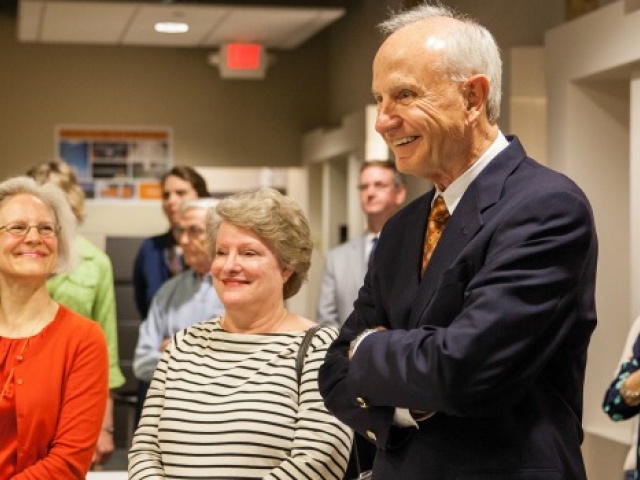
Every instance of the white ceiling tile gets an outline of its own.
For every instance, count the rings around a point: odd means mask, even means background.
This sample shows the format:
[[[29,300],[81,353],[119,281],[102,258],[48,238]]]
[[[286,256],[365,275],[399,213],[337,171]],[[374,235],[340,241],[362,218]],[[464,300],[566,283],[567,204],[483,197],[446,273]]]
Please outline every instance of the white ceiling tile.
[[[311,36],[310,27],[316,32],[318,31],[316,23],[319,19],[317,9],[302,8],[235,7],[227,20],[216,28],[206,40],[205,44],[210,46],[217,45],[234,41],[239,42],[258,42],[270,48],[294,48]],[[320,28],[326,27],[330,22],[324,22]],[[344,12],[338,9],[332,9],[338,12]]]
[[[143,45],[169,47],[215,47],[232,42],[258,42],[269,48],[294,49],[344,14],[344,9],[337,8],[279,7],[261,7],[190,4],[152,4],[145,2],[120,1],[116,2],[104,1],[20,0],[18,27],[18,40],[58,43]],[[182,20],[190,25],[189,32],[182,34],[161,34],[154,31],[153,26],[157,21]]]
[[[344,10],[336,9],[331,10],[318,10],[314,16],[303,26],[301,26],[289,36],[281,40],[280,48],[285,49],[291,49],[295,48],[319,32],[327,26],[340,18],[344,15]]]
[[[44,9],[44,20],[42,26],[40,40],[46,42],[93,43],[101,44],[118,43],[123,36],[126,26],[138,7],[136,3],[81,2],[46,2]]]
[[[151,6],[145,4],[137,13],[130,25],[123,39],[123,43],[134,45],[179,46],[199,47],[212,29],[226,19],[230,12],[230,8],[226,7],[181,6],[159,5]],[[181,21],[189,24],[189,31],[183,34],[166,34],[155,32],[153,28],[154,24],[163,21]]]

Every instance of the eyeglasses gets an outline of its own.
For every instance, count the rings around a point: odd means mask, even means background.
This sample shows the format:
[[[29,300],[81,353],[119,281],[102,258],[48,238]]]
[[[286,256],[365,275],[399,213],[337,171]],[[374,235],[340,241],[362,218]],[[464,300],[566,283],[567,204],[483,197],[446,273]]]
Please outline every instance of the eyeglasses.
[[[180,227],[176,227],[172,230],[176,238],[180,238],[184,234],[191,238],[196,238],[200,236],[206,232],[203,228],[196,226],[191,226],[186,228]]]
[[[378,191],[384,190],[393,186],[393,183],[375,182],[373,183],[369,183],[359,184],[357,185],[357,189],[362,192],[368,190],[370,186],[371,187]]]
[[[18,222],[2,226],[0,226],[0,232],[4,230],[14,237],[26,237],[32,228],[36,229],[41,238],[50,238],[56,236],[60,233],[61,227],[53,223],[47,222],[40,223],[36,225],[32,225],[22,222]]]

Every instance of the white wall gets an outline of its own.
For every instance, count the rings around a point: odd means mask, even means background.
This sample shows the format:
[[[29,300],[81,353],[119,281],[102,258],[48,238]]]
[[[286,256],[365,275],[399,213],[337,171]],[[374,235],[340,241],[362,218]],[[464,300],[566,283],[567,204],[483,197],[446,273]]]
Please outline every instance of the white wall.
[[[547,102],[545,81],[544,50],[543,46],[515,47],[510,50],[511,75],[511,96],[509,104],[509,127],[507,131],[517,135],[526,149],[528,155],[544,165],[548,165],[547,152]]]
[[[636,252],[639,244],[640,201],[636,192],[640,184],[637,166],[639,125],[637,112],[640,107],[633,65],[640,62],[640,13],[625,11],[626,1],[619,0],[576,20],[548,32],[545,39],[545,66],[547,74],[549,165],[572,177],[585,191],[592,203],[600,244],[597,289],[596,293],[599,322],[590,346],[585,389],[584,426],[588,436],[585,445],[585,458],[592,480],[619,478],[622,467],[621,461],[631,437],[629,422],[614,423],[600,410],[604,392],[612,379],[631,320],[640,312],[638,289],[640,269]]]

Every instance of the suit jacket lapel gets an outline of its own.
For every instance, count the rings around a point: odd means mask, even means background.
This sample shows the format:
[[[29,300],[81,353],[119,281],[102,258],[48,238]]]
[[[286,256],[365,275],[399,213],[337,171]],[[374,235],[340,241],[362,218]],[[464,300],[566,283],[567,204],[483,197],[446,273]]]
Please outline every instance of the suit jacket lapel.
[[[508,176],[526,156],[524,151],[518,140],[514,138],[507,147],[494,158],[480,175],[470,184],[448,222],[421,281],[409,322],[409,328],[416,328],[424,318],[428,323],[428,317],[425,313],[439,284],[440,279],[445,271],[450,268],[463,249],[482,227],[483,223],[483,212],[499,201],[504,184]],[[428,198],[433,198],[434,191]]]
[[[452,264],[466,245],[482,226],[482,219],[478,202],[475,185],[471,184],[465,193],[461,201],[448,221],[441,238],[431,258],[424,275],[421,280],[418,293],[409,324],[409,328],[416,328],[423,317],[424,312],[430,303],[437,288],[442,275]]]

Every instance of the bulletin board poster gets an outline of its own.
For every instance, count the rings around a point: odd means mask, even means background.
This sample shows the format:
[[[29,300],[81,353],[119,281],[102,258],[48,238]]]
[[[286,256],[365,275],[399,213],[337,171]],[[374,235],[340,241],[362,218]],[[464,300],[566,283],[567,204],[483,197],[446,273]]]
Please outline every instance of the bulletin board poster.
[[[73,167],[88,199],[115,200],[161,200],[160,176],[172,167],[172,129],[165,127],[150,128],[132,127],[57,126],[55,137],[57,156]]]

